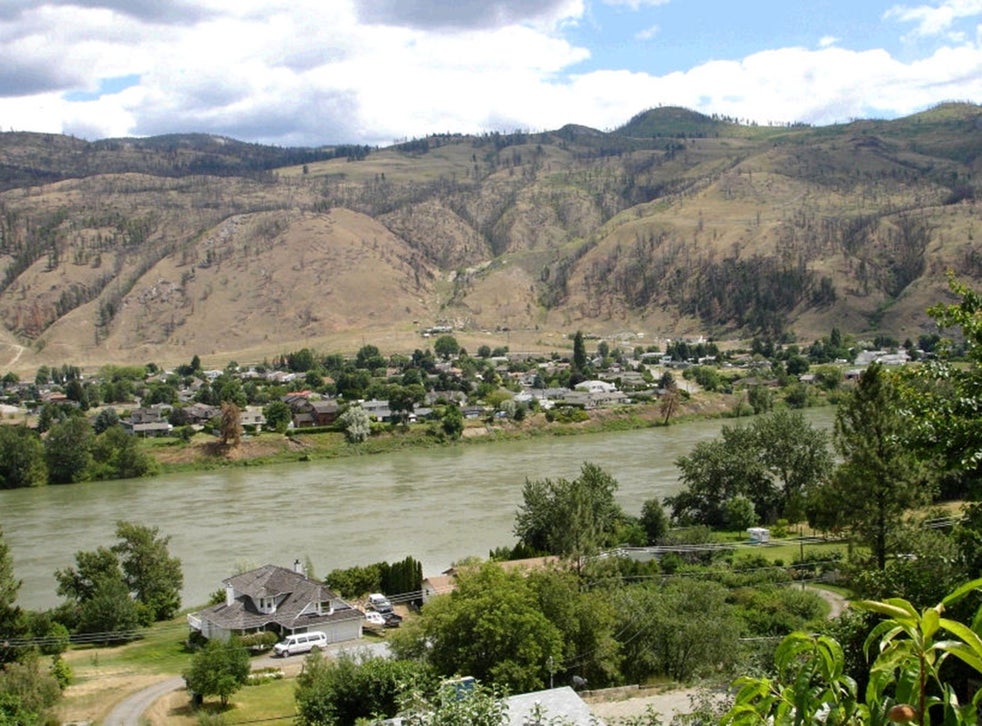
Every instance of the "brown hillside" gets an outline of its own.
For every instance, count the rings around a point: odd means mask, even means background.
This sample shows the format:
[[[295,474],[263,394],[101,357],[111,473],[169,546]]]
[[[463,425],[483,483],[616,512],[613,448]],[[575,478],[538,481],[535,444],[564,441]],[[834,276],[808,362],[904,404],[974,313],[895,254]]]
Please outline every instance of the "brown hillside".
[[[907,119],[863,122],[817,129],[745,127],[678,109],[645,111],[622,129],[607,133],[573,126],[541,134],[430,137],[387,149],[298,150],[269,148],[201,135],[90,142],[38,134],[0,134],[0,368],[31,372],[40,363],[182,362],[197,354],[221,364],[230,359],[256,360],[303,346],[351,352],[368,341],[392,352],[426,346],[419,329],[438,323],[452,324],[461,341],[508,341],[513,348],[547,346],[577,328],[600,334],[763,336],[814,339],[836,326],[850,333],[914,338],[932,328],[925,308],[946,296],[945,272],[952,268],[972,283],[982,278],[982,259],[975,246],[979,166],[982,162],[982,108],[950,103]]]

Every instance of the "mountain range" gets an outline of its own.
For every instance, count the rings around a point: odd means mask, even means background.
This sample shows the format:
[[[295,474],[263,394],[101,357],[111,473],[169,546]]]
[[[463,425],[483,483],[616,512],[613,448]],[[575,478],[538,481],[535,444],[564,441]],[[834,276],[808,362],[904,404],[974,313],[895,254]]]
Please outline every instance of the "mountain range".
[[[982,279],[982,254],[974,240],[982,156],[982,106],[950,102],[896,121],[862,120],[831,126],[756,126],[676,108],[649,108],[618,129],[604,131],[572,125],[546,132],[439,134],[378,148],[350,145],[305,149],[270,147],[202,134],[86,141],[66,136],[13,132],[0,134],[0,370],[31,370],[39,364],[177,363],[198,355],[217,363],[260,360],[306,346],[324,352],[351,352],[367,342],[393,353],[426,346],[425,330],[449,326],[464,345],[490,341],[517,349],[558,349],[576,329],[634,346],[680,336],[811,341],[836,327],[846,334],[914,339],[935,329],[925,309],[947,298],[947,272],[975,285]]]

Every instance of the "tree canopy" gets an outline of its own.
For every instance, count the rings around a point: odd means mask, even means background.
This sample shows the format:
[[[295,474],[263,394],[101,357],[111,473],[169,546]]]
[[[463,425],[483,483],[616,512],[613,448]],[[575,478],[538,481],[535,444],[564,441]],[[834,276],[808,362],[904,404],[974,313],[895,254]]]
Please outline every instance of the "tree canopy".
[[[230,696],[246,683],[251,669],[248,650],[234,637],[226,641],[215,639],[209,640],[204,647],[192,656],[190,664],[184,675],[188,688],[204,697],[211,696],[219,696],[222,704],[227,704]]]
[[[507,573],[495,562],[464,569],[458,575],[456,589],[448,595],[436,598],[429,602],[418,619],[402,629],[391,644],[398,657],[421,657],[441,675],[448,677],[462,672],[515,693],[541,689],[548,681],[548,662],[551,657],[555,663],[562,663],[562,638],[557,626],[548,619],[538,605],[535,593],[522,573]]]
[[[828,435],[810,425],[799,411],[778,410],[757,418],[748,426],[724,426],[718,439],[698,443],[688,455],[679,458],[677,462],[684,487],[679,493],[666,499],[676,521],[730,528],[727,512],[735,510],[727,504],[738,497],[745,497],[751,501],[759,521],[768,522],[782,516],[794,520],[803,517],[805,502],[810,493],[826,481],[833,468]]]
[[[152,619],[156,621],[170,619],[180,609],[180,593],[184,582],[180,559],[171,556],[168,550],[170,536],[160,536],[158,527],[150,527],[120,520],[116,528],[117,543],[112,549],[119,558],[125,582],[137,601],[150,612]]]
[[[170,537],[160,537],[157,529],[120,520],[116,528],[117,543],[111,547],[100,547],[93,551],[78,551],[75,556],[76,566],[56,571],[55,578],[58,583],[58,594],[68,598],[79,614],[79,628],[84,632],[128,632],[139,623],[147,625],[154,621],[171,618],[180,607],[180,592],[183,585],[183,575],[179,559],[170,556],[167,547]]]
[[[982,477],[982,418],[978,415],[982,407],[982,295],[951,276],[949,282],[952,292],[960,298],[956,303],[935,305],[928,310],[941,329],[957,329],[968,365],[955,361],[950,341],[936,347],[934,356],[922,365],[905,372],[898,382],[907,423],[907,439],[919,448],[922,456],[936,456],[946,469],[966,474],[978,480]]]
[[[596,464],[583,463],[579,477],[572,480],[560,479],[526,480],[523,489],[523,502],[517,513],[514,531],[521,544],[535,551],[574,558],[594,554],[602,547],[616,544],[616,535],[624,518],[623,511],[613,498],[619,483]]]
[[[885,568],[891,529],[896,529],[909,508],[929,502],[933,491],[926,478],[922,462],[907,443],[908,423],[901,411],[901,395],[890,374],[878,363],[873,363],[861,375],[858,385],[840,404],[836,415],[834,441],[842,460],[829,483],[831,500],[835,502],[843,521],[871,547],[878,569]]]
[[[2,425],[0,429],[0,489],[36,486],[46,484],[48,475],[44,454],[44,444],[36,432],[24,426]]]

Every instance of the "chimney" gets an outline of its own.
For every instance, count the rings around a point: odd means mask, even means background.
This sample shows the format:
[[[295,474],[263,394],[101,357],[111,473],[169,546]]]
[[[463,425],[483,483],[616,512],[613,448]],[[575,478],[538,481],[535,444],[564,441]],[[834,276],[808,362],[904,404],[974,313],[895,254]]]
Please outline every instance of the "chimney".
[[[235,592],[233,586],[230,584],[226,584],[226,588],[225,601],[226,606],[230,607],[234,604],[235,600]]]
[[[295,559],[294,566],[294,572],[305,576],[304,566],[299,559]]]

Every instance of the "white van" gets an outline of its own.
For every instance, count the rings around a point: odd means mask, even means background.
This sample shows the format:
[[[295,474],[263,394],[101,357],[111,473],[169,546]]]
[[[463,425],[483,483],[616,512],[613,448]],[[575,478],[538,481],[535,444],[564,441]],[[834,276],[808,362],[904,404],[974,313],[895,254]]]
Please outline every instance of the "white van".
[[[322,650],[328,645],[326,634],[320,631],[312,631],[304,633],[300,633],[287,636],[284,640],[278,643],[274,647],[274,653],[279,656],[286,657],[294,654],[307,653],[315,649]]]

